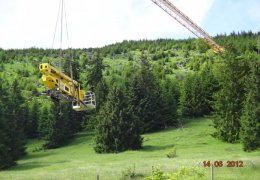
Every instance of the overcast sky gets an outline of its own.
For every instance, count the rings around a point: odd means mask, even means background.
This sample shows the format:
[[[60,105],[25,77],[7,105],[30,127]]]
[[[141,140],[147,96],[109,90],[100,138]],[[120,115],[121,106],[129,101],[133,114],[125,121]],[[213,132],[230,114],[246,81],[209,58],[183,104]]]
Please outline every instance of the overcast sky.
[[[173,19],[150,0],[65,0],[66,7],[69,38],[69,46],[77,48],[100,47],[109,44],[126,40],[152,39],[165,38],[172,38],[176,39],[194,37],[191,33]],[[23,48],[34,47],[51,48],[59,5],[60,0],[0,0],[0,48],[8,49],[11,48]],[[205,30],[213,36],[217,34],[226,33],[228,34],[233,31],[251,30],[254,32],[260,31],[260,0],[169,0],[174,4]],[[55,40],[54,48],[58,48],[60,39],[58,36]],[[63,46],[67,48],[68,42],[64,40]],[[60,35],[59,28],[56,36]]]

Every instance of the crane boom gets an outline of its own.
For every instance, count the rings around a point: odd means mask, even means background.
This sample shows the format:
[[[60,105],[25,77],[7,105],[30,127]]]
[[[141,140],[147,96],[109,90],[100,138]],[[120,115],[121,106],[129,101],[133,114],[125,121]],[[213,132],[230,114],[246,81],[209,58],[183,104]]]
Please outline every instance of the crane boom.
[[[152,1],[167,13],[182,25],[199,38],[202,38],[208,45],[212,47],[213,51],[216,53],[220,53],[224,51],[224,48],[216,43],[210,35],[200,27],[186,15],[182,12],[168,0],[152,0]]]

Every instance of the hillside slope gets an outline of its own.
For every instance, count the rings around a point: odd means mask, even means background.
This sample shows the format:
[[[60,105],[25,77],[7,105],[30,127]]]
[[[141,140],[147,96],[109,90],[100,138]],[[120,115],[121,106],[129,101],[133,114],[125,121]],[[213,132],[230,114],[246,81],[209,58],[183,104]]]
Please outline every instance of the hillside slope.
[[[210,168],[203,168],[203,161],[223,161],[223,167],[215,168],[215,179],[257,179],[260,175],[260,151],[248,153],[243,151],[241,144],[231,144],[222,142],[212,137],[211,134],[215,130],[211,125],[212,118],[201,118],[197,119],[191,119],[185,120],[184,127],[180,129],[176,129],[170,128],[160,132],[143,135],[144,139],[143,149],[138,151],[128,151],[116,154],[96,154],[93,149],[93,134],[90,132],[84,132],[77,134],[70,144],[62,148],[44,151],[39,149],[43,142],[35,140],[28,142],[27,149],[28,154],[23,159],[18,161],[18,165],[12,169],[0,172],[0,179],[95,179],[98,174],[101,179],[118,179],[122,176],[122,172],[130,168],[135,171],[139,178],[150,175],[153,166],[169,172],[175,171],[181,166],[196,166],[201,168],[205,173],[205,179],[209,179],[210,175]],[[239,161],[243,161],[243,167],[226,167],[227,161]],[[167,158],[167,154],[174,151],[175,147],[177,156],[173,158]]]

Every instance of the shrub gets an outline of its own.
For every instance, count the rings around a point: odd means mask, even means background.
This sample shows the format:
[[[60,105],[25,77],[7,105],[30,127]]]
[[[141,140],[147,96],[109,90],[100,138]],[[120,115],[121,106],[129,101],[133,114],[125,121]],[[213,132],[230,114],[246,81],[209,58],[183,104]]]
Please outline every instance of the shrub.
[[[177,157],[176,150],[175,146],[172,151],[166,154],[167,157],[169,158],[173,158]]]
[[[200,180],[204,178],[205,174],[202,170],[196,167],[181,167],[177,172],[173,173],[167,173],[162,171],[158,168],[153,168],[152,172],[152,176],[146,178],[146,180],[198,180],[196,179]]]
[[[130,167],[125,170],[122,171],[122,175],[121,178],[122,180],[135,179],[139,179],[143,177],[143,174],[137,173],[136,174],[135,166],[135,164],[133,168]]]

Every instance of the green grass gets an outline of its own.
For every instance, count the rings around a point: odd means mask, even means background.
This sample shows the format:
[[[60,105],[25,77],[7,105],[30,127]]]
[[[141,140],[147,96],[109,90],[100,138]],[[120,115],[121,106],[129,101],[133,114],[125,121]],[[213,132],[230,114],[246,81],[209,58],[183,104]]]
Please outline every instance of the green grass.
[[[135,169],[135,172],[141,177],[147,176],[151,174],[152,167],[159,167],[161,170],[171,172],[175,171],[182,166],[197,166],[204,170],[206,175],[205,179],[210,179],[210,168],[203,168],[203,161],[224,161],[224,166],[220,168],[215,168],[215,179],[242,179],[257,180],[260,176],[260,151],[248,153],[243,151],[241,144],[233,144],[225,143],[213,138],[210,134],[214,131],[210,118],[202,118],[196,119],[188,120],[181,129],[176,129],[172,128],[159,132],[144,135],[144,142],[142,150],[134,151],[128,151],[116,154],[96,154],[93,149],[93,133],[87,132],[77,134],[70,144],[64,147],[58,149],[43,151],[43,150],[32,152],[44,142],[35,140],[28,142],[28,155],[18,161],[18,165],[8,170],[0,172],[0,179],[79,179],[96,179],[97,174],[102,179],[118,179],[122,176],[122,172],[130,168]],[[244,167],[240,168],[236,167],[231,168],[225,166],[228,160],[236,161],[241,160],[244,162]],[[171,158],[167,158],[167,154],[173,151],[175,148],[177,157]]]

